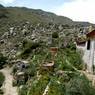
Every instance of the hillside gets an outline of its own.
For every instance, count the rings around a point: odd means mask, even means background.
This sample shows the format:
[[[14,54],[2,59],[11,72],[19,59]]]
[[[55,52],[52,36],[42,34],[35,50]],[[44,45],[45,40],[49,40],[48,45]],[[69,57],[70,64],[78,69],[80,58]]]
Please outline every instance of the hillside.
[[[35,23],[39,22],[46,23],[50,23],[51,22],[56,24],[60,24],[67,25],[65,24],[70,25],[80,25],[87,26],[91,23],[85,22],[75,22],[68,18],[69,17],[59,16],[53,13],[42,11],[44,10],[36,9],[30,9],[23,7],[10,7],[4,8],[1,4],[0,6],[2,7],[0,11],[2,11],[2,9],[5,10],[6,10],[8,11],[4,13],[3,11],[3,14],[6,14],[8,18],[7,19],[7,20],[12,22],[17,21],[19,21],[17,22],[25,20]]]
[[[77,37],[81,35],[84,36],[87,31],[90,27],[85,27],[83,26],[88,26],[91,24],[87,22],[75,22],[68,18],[63,16],[58,16],[52,13],[43,11],[39,9],[38,10],[25,8],[25,7],[20,8],[18,7],[5,7],[1,5],[0,6],[0,95],[95,95],[95,88],[93,87],[94,83],[92,79],[89,82],[89,79],[85,76],[86,74],[85,72],[87,68],[82,59],[82,53],[78,51],[77,51],[75,42]]]
[[[6,9],[8,13],[9,14],[4,13],[7,15],[8,19],[8,20],[15,21],[21,21],[25,20],[30,21],[36,23],[34,22],[38,23],[36,22],[41,22],[45,23],[52,22],[58,24],[58,23],[65,24],[71,24],[74,22],[72,20],[66,17],[58,16],[52,13],[47,12],[40,10],[31,9],[23,8],[11,7],[10,7],[6,8]]]

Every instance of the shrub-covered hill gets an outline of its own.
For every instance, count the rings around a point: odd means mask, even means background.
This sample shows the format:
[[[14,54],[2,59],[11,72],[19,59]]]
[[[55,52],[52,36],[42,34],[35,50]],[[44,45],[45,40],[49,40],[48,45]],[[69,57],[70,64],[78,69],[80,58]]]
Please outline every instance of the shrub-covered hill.
[[[1,54],[0,59],[1,63],[0,63],[2,67],[4,67],[8,61],[8,65],[13,66],[13,71],[12,73],[14,77],[13,82],[13,86],[18,86],[19,90],[19,95],[45,95],[47,88],[48,88],[47,94],[50,95],[95,95],[95,90],[92,86],[91,84],[86,77],[82,74],[80,70],[82,70],[84,66],[83,63],[81,56],[76,50],[76,46],[74,43],[76,35],[80,29],[76,28],[72,25],[76,25],[76,23],[81,26],[81,22],[76,22],[75,22],[70,19],[66,17],[58,16],[52,13],[41,11],[43,10],[38,10],[30,9],[22,7],[23,8],[15,7],[5,7],[1,5],[0,6],[0,50]],[[90,24],[85,22],[84,21],[83,26],[88,25]],[[54,57],[52,51],[57,51]],[[19,74],[21,74],[22,71],[22,75],[19,78]],[[24,63],[23,61],[24,60],[28,63]],[[20,60],[22,61],[17,61]]]
[[[1,14],[3,15],[7,15],[6,16],[7,19],[3,18],[3,19],[1,17],[0,21],[2,22],[2,20],[8,20],[6,21],[8,22],[12,22],[17,21],[17,22],[25,20],[36,23],[38,22],[49,23],[47,22],[52,22],[57,24],[62,23],[60,24],[75,25],[82,25],[86,26],[90,24],[91,23],[85,22],[75,22],[68,18],[69,17],[59,16],[53,13],[42,11],[44,10],[36,9],[30,9],[23,7],[7,7],[5,8],[4,6],[0,5],[0,11],[1,13],[3,9],[5,11]]]

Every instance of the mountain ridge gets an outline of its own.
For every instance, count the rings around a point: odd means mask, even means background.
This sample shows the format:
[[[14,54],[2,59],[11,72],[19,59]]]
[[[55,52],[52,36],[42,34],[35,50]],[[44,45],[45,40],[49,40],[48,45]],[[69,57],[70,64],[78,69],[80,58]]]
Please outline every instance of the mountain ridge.
[[[47,12],[40,9],[32,9],[24,7],[4,7],[4,6],[0,4],[0,6],[4,8],[6,11],[7,9],[7,13],[4,14],[4,12],[2,13],[8,17],[7,19],[9,19],[9,21],[14,21],[12,22],[17,21],[19,21],[17,22],[25,20],[30,21],[34,23],[42,22],[43,23],[48,23],[61,24],[66,25],[66,24],[70,26],[75,25],[86,26],[88,26],[93,23],[85,22],[73,21],[73,20],[67,17],[63,16],[59,16],[51,12]],[[1,8],[0,11],[2,10]]]

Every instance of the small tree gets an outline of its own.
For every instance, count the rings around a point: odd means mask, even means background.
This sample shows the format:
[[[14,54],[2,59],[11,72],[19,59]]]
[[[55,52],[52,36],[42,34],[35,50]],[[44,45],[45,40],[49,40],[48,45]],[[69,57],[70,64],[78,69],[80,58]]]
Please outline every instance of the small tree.
[[[53,32],[52,34],[52,38],[59,38],[58,32]]]

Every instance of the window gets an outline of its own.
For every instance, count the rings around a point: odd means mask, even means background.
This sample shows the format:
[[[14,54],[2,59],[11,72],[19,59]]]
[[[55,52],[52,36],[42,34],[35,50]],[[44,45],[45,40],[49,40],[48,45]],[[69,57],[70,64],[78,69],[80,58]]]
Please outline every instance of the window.
[[[87,46],[87,50],[90,50],[90,40],[88,40]]]

